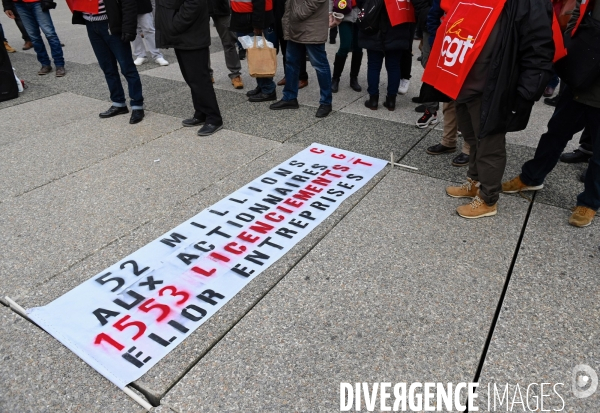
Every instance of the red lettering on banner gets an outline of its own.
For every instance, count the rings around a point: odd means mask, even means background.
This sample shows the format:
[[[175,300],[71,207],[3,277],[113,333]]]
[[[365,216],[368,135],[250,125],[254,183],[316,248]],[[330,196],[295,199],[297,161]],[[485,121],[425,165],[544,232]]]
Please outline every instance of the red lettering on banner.
[[[284,201],[284,203],[287,205],[298,208],[302,206],[305,203],[298,201],[297,201],[293,199],[289,198]]]
[[[239,249],[237,249],[233,248],[238,245],[236,242],[231,242],[224,247],[225,251],[232,253],[236,255],[242,254],[242,253],[246,251],[247,248],[244,246],[239,246]]]
[[[249,230],[252,230],[261,234],[266,234],[266,233],[274,228],[272,225],[264,223],[258,220],[255,224],[257,225],[250,226]]]
[[[336,178],[341,178],[342,176],[340,175],[331,173],[330,169],[326,170],[320,175],[323,176],[332,176]]]
[[[247,242],[254,243],[258,240],[260,239],[260,237],[251,235],[244,231],[240,234],[237,237]]]
[[[131,318],[128,314],[121,319],[116,322],[113,326],[120,331],[124,331],[127,327],[135,327],[139,330],[133,337],[132,339],[135,340],[142,336],[146,329],[146,325],[139,321],[134,321],[127,323],[125,322]]]
[[[277,209],[281,210],[287,213],[292,214],[293,212],[293,211],[281,206],[277,206]]]
[[[371,165],[373,164],[369,163],[362,161],[363,160],[359,158],[357,159],[352,163],[356,165],[357,164],[362,164],[368,166],[373,166]]]
[[[343,154],[332,154],[331,157],[338,159],[344,159],[347,157]]]
[[[305,189],[309,191],[315,192],[316,193],[320,193],[323,189],[324,188],[320,188],[313,185],[307,185]]]
[[[214,252],[210,253],[212,254],[208,254],[215,259],[226,262],[229,262],[230,260],[231,259],[227,257],[218,253]]]
[[[120,351],[124,349],[124,345],[121,344],[116,341],[106,334],[105,333],[101,333],[96,336],[94,343],[94,344],[98,345],[102,343],[103,341],[109,344],[114,347],[118,350]]]
[[[177,304],[175,305],[180,305],[182,304],[189,299],[190,295],[188,292],[182,291],[178,291],[176,287],[172,286],[166,286],[159,290],[159,296],[163,296],[164,292],[166,291],[170,291],[172,297],[182,296],[183,298],[175,303]]]
[[[299,190],[297,194],[293,195],[293,198],[299,199],[303,201],[308,201],[310,198],[314,196],[314,193],[309,192],[304,190]]]
[[[350,170],[350,168],[346,166],[338,165],[334,165],[333,168],[335,170],[339,170],[345,172]]]
[[[214,268],[208,271],[205,270],[199,267],[195,266],[196,267],[192,267],[191,270],[201,275],[209,277],[209,276],[213,275],[216,271],[216,269]]]
[[[324,150],[316,148],[312,148],[311,147],[310,152],[318,154],[321,154],[325,152]]]
[[[328,180],[322,177],[319,177],[314,180],[310,181],[318,185],[325,186],[327,186],[333,181],[329,180]]]
[[[273,222],[280,222],[284,220],[286,218],[282,215],[277,215],[273,212],[271,212],[265,215],[265,219],[269,220]]]
[[[156,300],[153,298],[145,302],[140,305],[139,309],[144,312],[148,313],[150,311],[154,309],[157,309],[161,311],[161,315],[155,320],[159,322],[166,318],[170,312],[170,307],[164,304],[156,304],[150,305]]]

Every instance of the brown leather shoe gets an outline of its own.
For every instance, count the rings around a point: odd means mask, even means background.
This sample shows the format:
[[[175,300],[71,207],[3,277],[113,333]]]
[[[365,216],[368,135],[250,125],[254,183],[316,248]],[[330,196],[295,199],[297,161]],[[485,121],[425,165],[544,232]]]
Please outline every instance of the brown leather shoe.
[[[301,80],[300,79],[298,88],[301,89],[307,86],[308,86],[308,80]]]
[[[535,191],[539,190],[543,188],[543,184],[536,186],[529,186],[525,184],[521,181],[520,176],[518,176],[507,182],[502,183],[502,192],[510,194],[515,193],[523,191]]]
[[[286,83],[286,78],[284,77],[279,81],[277,82],[277,86],[284,86]]]
[[[23,46],[22,49],[23,50],[28,50],[34,47],[33,46],[33,45],[31,41],[26,41]]]
[[[244,85],[240,75],[230,80],[235,89],[243,89]]]
[[[457,211],[458,215],[464,218],[471,219],[475,219],[485,217],[493,216],[497,214],[497,203],[493,205],[489,205],[484,202],[479,196],[475,196],[471,202],[471,203],[458,207],[456,211]]]
[[[569,219],[569,224],[578,227],[585,227],[590,225],[596,213],[597,212],[593,210],[584,206],[576,206],[573,211],[572,215]]]
[[[42,66],[38,72],[38,75],[45,75],[50,73],[53,71],[52,66]]]
[[[456,198],[472,198],[476,196],[479,189],[478,186],[478,182],[471,179],[467,177],[467,182],[459,186],[450,186],[446,188],[447,195]]]
[[[56,67],[56,71],[55,76],[57,77],[61,77],[65,76],[66,72],[64,66],[58,66],[60,67]]]
[[[4,41],[4,46],[7,52],[10,53],[14,53],[17,51],[12,47],[11,47],[7,41]]]

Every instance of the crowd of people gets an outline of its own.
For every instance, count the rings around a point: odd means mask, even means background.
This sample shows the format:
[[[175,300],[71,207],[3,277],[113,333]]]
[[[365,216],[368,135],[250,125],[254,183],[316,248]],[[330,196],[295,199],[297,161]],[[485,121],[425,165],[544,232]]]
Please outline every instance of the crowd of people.
[[[108,118],[129,112],[118,70],[126,78],[132,113],[129,122],[135,124],[144,119],[143,87],[137,68],[151,58],[162,67],[169,64],[159,49],[173,47],[182,75],[191,91],[194,114],[181,122],[187,127],[199,127],[198,136],[209,136],[224,127],[214,87],[214,76],[210,60],[210,18],[219,35],[232,88],[243,89],[241,61],[247,57],[237,38],[244,36],[260,36],[272,43],[283,59],[285,76],[276,83],[273,77],[257,77],[255,87],[246,93],[249,102],[271,102],[270,110],[298,110],[298,92],[308,84],[307,60],[314,69],[321,94],[315,116],[323,119],[331,113],[333,97],[344,85],[343,79],[349,55],[348,87],[361,93],[358,77],[366,49],[367,108],[395,110],[397,96],[408,93],[411,76],[413,41],[419,41],[420,61],[425,71],[419,95],[412,98],[419,116],[414,126],[423,129],[444,120],[442,141],[426,149],[429,155],[456,152],[459,134],[465,141],[451,165],[468,168],[465,184],[446,188],[448,196],[471,199],[456,210],[462,218],[483,218],[497,214],[499,194],[539,190],[557,162],[589,162],[588,170],[581,178],[585,185],[568,222],[581,228],[590,224],[600,205],[600,77],[581,54],[568,55],[570,64],[585,65],[586,83],[559,77],[559,64],[566,61],[560,50],[584,36],[600,36],[600,7],[587,0],[476,0],[474,4],[450,0],[413,0],[409,18],[398,22],[397,11],[388,9],[388,0],[155,0],[66,0],[73,14],[73,24],[85,24],[91,45],[106,79],[112,106],[98,116]],[[2,0],[6,15],[19,26],[26,50],[33,47],[41,66],[37,75],[47,75],[54,70],[58,78],[67,75],[62,48],[49,12],[57,5],[51,0]],[[556,108],[539,142],[534,158],[524,164],[520,175],[502,184],[506,163],[506,133],[526,129],[534,103],[542,97]],[[570,139],[583,129],[579,148],[571,153],[562,153]],[[340,42],[332,63],[328,58],[324,44]],[[385,62],[387,77],[385,97],[380,96],[380,75]],[[8,53],[16,52],[6,40],[0,24],[0,36]],[[43,33],[50,47],[49,56],[41,35]],[[284,86],[279,99],[276,86]]]

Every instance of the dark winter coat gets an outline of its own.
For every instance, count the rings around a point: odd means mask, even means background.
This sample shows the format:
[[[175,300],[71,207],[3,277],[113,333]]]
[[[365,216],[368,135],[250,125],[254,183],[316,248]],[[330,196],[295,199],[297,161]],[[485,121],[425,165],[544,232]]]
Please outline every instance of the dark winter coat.
[[[427,14],[432,6],[432,0],[412,0],[413,5],[415,12],[415,16],[417,25],[421,30],[425,31],[426,29]]]
[[[284,33],[284,39],[303,44],[321,44],[327,41],[329,29],[329,0],[287,0],[284,16],[282,20],[282,24]]]
[[[229,0],[208,0],[208,6],[209,16],[213,17],[224,16],[228,16],[231,14],[231,10]]]
[[[359,47],[369,50],[383,51],[400,50],[408,50],[412,47],[413,33],[413,23],[405,23],[392,27],[389,18],[385,5],[382,9],[380,27],[380,31],[372,35],[367,35],[360,30],[358,40]]]
[[[104,0],[105,7],[108,18],[108,23],[111,34],[120,36],[123,33],[131,34],[135,36],[137,32],[137,23],[138,9],[136,0]],[[73,24],[81,24],[85,25],[86,21],[83,17],[83,12],[73,12],[72,21]]]
[[[238,13],[232,10],[231,15],[230,30],[234,32],[247,33],[252,32],[254,28],[261,29],[266,29],[272,25],[274,21],[273,15],[273,11],[265,11],[266,5],[266,0],[252,0],[253,8],[252,13]]]
[[[150,0],[136,0],[137,2],[137,9],[138,15],[147,14],[147,13],[151,13],[153,10],[152,4]]]
[[[156,12],[155,17],[156,33],[155,35],[157,47],[162,48],[173,48],[185,50],[195,50],[209,47],[211,42],[208,11],[207,0],[156,0]]]
[[[437,31],[441,23],[440,20],[444,14],[444,12],[440,6],[440,0],[433,0],[431,7],[427,15],[426,22],[426,30],[429,35],[429,42],[430,46],[434,46],[433,45]]]

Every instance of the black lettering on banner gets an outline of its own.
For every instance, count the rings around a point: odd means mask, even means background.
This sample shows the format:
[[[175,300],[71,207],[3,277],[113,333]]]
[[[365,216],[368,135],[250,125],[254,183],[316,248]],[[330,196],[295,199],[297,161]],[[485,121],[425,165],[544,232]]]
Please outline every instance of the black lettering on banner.
[[[314,184],[322,186],[327,186],[333,181],[324,178],[322,177],[318,177],[312,181]]]
[[[285,182],[286,185],[296,188],[299,188],[300,186],[296,184],[288,182]]]
[[[234,202],[242,204],[246,202],[247,200],[248,199],[240,200],[234,198],[230,198],[228,199]]]
[[[218,303],[214,300],[211,298],[224,299],[224,295],[218,293],[210,289],[207,289],[197,296],[197,298],[206,302],[214,306]]]
[[[333,195],[338,197],[343,196],[345,192],[340,190],[330,189],[326,192],[330,195]]]
[[[219,216],[223,216],[229,213],[229,211],[222,212],[214,210],[210,210],[208,211]]]
[[[312,220],[316,220],[315,219],[312,215],[310,211],[303,211],[298,215],[306,219]]]
[[[236,222],[231,221],[227,221],[227,223],[231,225],[236,227],[241,228],[244,226]]]
[[[288,222],[289,224],[303,229],[307,227],[309,224],[308,222],[304,223],[303,221],[297,220],[294,218]]]
[[[130,310],[141,303],[145,298],[145,297],[132,290],[130,290],[126,292],[126,294],[134,298],[134,301],[130,303],[126,303],[120,299],[115,299],[113,302],[118,305],[125,309]]]
[[[350,190],[354,188],[354,185],[350,185],[343,182],[339,182],[337,185],[337,186]]]
[[[249,189],[257,192],[262,192],[262,190],[257,188],[252,187],[248,187]]]
[[[207,242],[205,241],[201,241],[194,245],[194,248],[203,252],[209,252],[213,250],[214,250],[215,246],[211,244],[208,247],[204,248],[201,246],[207,244]]]
[[[325,165],[315,164],[311,166],[314,169],[321,170],[325,170],[329,167]]]
[[[281,188],[275,188],[275,191],[285,196],[294,191],[293,189]]]
[[[293,160],[289,162],[289,165],[293,166],[302,167],[305,165],[304,163],[296,161],[297,160]]]
[[[204,229],[207,227],[201,224],[199,224],[195,222],[191,222],[191,226],[192,225],[199,228]]]
[[[281,250],[283,247],[277,244],[271,242],[269,241],[273,238],[270,237],[268,237],[257,246],[262,247],[263,245],[267,245]]]
[[[267,198],[263,199],[263,201],[272,205],[276,205],[282,201],[283,199],[270,194],[269,195],[268,193]]]
[[[213,234],[216,234],[226,238],[230,238],[231,236],[223,232],[219,231],[221,228],[221,226],[218,226],[206,234],[209,236]]]
[[[182,316],[186,317],[192,321],[198,321],[208,314],[207,313],[204,309],[193,304],[189,304],[182,312]],[[197,315],[191,312],[193,311],[200,315]]]
[[[307,201],[316,194],[313,193],[305,190],[299,190],[297,194],[293,195],[293,198],[302,200],[303,201]]]
[[[284,227],[280,227],[276,232],[276,234],[287,238],[292,239],[293,237],[294,236],[289,234],[297,234],[297,231],[292,230]]]
[[[284,177],[292,173],[293,172],[280,168],[277,169],[279,170],[274,172],[274,173]]]
[[[347,177],[349,179],[355,180],[358,181],[362,180],[364,178],[361,176],[352,174],[348,174]]]
[[[192,260],[198,259],[200,257],[197,255],[184,253],[180,253],[177,257],[178,258],[184,263],[189,266],[192,262]]]
[[[323,196],[319,197],[330,202],[334,202],[332,203],[338,202],[334,199],[332,199],[328,197]]]
[[[154,280],[153,276],[148,276],[146,279],[146,281],[142,282],[139,283],[139,286],[148,286],[149,291],[150,290],[154,290],[156,287],[156,285],[163,284],[163,281],[161,280]]]
[[[117,282],[117,286],[112,289],[111,292],[115,292],[123,286],[125,282],[123,278],[119,277],[115,277],[107,279],[105,279],[113,273],[109,272],[94,280],[102,285],[103,285],[111,281],[113,281]]]
[[[311,178],[309,177],[308,177],[300,175],[295,175],[290,179],[295,180],[301,182],[306,182]]]
[[[249,229],[258,233],[262,234],[266,234],[266,233],[274,228],[274,226],[261,222],[262,221],[257,221],[254,225],[250,226]]]
[[[183,240],[187,239],[188,238],[184,236],[177,233],[173,233],[169,236],[172,238],[167,238],[161,239],[160,243],[161,242],[171,247],[175,247],[176,245],[174,244],[178,244]]]
[[[318,171],[314,171],[309,169],[305,169],[304,171],[303,169],[303,173],[310,175],[311,175],[315,176],[319,174],[319,172]]]
[[[168,322],[168,324],[177,330],[183,333],[186,333],[190,330],[184,326],[176,321],[174,320],[172,320]]]
[[[255,271],[253,270],[248,271],[248,268],[246,267],[241,267],[241,265],[240,264],[236,264],[231,270],[240,275],[247,278],[248,277],[252,275]]]
[[[267,206],[261,204],[255,203],[254,206],[248,209],[252,211],[261,214],[269,210],[271,208]]]
[[[316,202],[311,203],[310,206],[316,209],[323,210],[321,211],[326,211],[326,207],[327,209],[330,205],[316,201]]]
[[[161,346],[166,347],[170,345],[173,341],[175,341],[177,337],[175,336],[174,336],[169,340],[168,341],[157,335],[153,333],[152,333],[147,336],[150,338],[150,339],[160,344]]]
[[[121,313],[101,308],[99,308],[95,310],[94,309],[93,313],[99,321],[101,325],[105,325],[108,323],[107,318],[114,317],[115,317]]]
[[[247,213],[241,213],[237,215],[236,218],[244,222],[252,222],[255,218],[254,216]]]
[[[151,357],[149,356],[144,359],[143,362],[139,360],[139,357],[143,355],[143,352],[138,352],[135,357],[131,354],[136,349],[135,345],[129,349],[127,353],[123,354],[123,358],[132,364],[139,368],[140,368],[146,363],[151,360]]]
[[[277,180],[273,178],[267,177],[264,178],[260,181],[267,184],[273,184],[277,183]]]
[[[259,260],[267,260],[271,257],[257,250],[253,250],[252,253],[244,257],[244,259],[254,263],[262,266],[265,263]]]
[[[125,262],[120,265],[120,269],[125,269],[126,265],[131,265],[133,269],[133,273],[136,277],[140,275],[149,269],[149,267],[146,267],[140,270],[139,271],[138,265],[135,260],[131,260]]]

